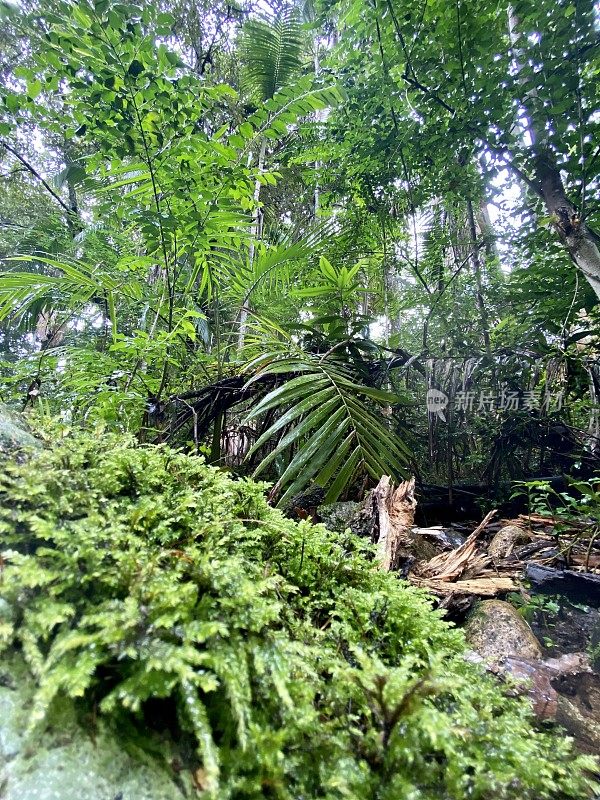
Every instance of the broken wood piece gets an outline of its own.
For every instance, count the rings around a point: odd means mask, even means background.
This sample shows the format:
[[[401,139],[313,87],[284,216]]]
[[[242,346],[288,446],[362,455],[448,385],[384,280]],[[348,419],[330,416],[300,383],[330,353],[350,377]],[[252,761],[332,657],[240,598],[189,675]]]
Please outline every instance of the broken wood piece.
[[[527,515],[519,515],[519,521],[541,525],[550,525],[554,526],[559,525],[563,525],[569,528],[576,529],[586,529],[592,527],[592,523],[578,522],[580,521],[562,519],[558,517],[546,516],[535,514],[529,514]]]
[[[436,556],[420,568],[419,572],[421,576],[434,578],[439,581],[453,581],[463,573],[476,549],[476,540],[497,512],[492,509],[462,545],[453,551]]]
[[[381,568],[385,571],[394,571],[399,568],[403,550],[410,546],[410,533],[414,523],[414,517],[417,504],[414,494],[415,484],[415,478],[405,481],[395,490],[389,476],[383,476],[373,491],[373,501],[377,514],[379,534],[377,544],[377,559]]]
[[[492,597],[502,593],[517,590],[517,584],[509,577],[497,577],[475,578],[450,582],[434,578],[425,578],[410,574],[409,580],[413,585],[430,590],[436,594],[444,596],[455,594],[467,594],[485,597]]]
[[[596,608],[600,607],[600,575],[593,573],[556,569],[531,562],[526,565],[526,577],[530,580],[533,591],[545,594],[560,594],[572,602],[582,603]]]

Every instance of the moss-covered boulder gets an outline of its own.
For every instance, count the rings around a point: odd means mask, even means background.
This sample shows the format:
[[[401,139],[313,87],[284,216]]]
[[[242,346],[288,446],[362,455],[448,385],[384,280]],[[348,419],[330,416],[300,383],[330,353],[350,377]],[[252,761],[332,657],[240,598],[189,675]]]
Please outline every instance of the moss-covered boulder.
[[[69,701],[92,736],[112,729],[116,748],[135,746],[153,754],[154,768],[174,771],[170,753],[177,751],[177,774],[192,779],[202,798],[313,800],[428,800],[582,798],[589,794],[588,760],[575,757],[567,739],[536,728],[527,702],[506,696],[501,686],[464,658],[465,639],[432,610],[426,595],[374,567],[371,545],[349,534],[332,534],[322,526],[289,521],[266,503],[264,485],[232,479],[198,460],[162,447],[138,447],[127,437],[97,434],[60,437],[56,447],[39,451],[23,465],[10,464],[0,476],[0,544],[3,568],[1,590],[10,612],[1,618],[0,637],[6,654],[22,653],[34,692],[26,713],[30,731],[56,730],[64,702]],[[54,762],[36,761],[54,776]],[[114,761],[118,774],[126,770],[124,761]],[[23,789],[19,800],[37,798]],[[104,755],[93,766],[103,772]],[[85,752],[92,758],[93,737]]]
[[[479,603],[470,617],[465,628],[466,637],[472,648],[488,661],[498,661],[510,656],[536,660],[542,658],[542,648],[530,627],[514,606],[507,602],[498,600],[487,600]]]
[[[4,404],[0,403],[0,457],[8,455],[14,456],[20,452],[39,448],[42,444],[30,432],[24,417]]]

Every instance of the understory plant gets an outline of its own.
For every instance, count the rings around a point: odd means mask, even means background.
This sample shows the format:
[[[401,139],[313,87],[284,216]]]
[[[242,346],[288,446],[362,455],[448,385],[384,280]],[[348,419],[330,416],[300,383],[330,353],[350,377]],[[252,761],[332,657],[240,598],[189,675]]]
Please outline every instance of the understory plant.
[[[265,484],[231,479],[224,472],[163,446],[138,446],[131,438],[97,431],[93,433],[53,432],[54,443],[23,464],[5,463],[0,480],[1,594],[13,610],[0,629],[3,652],[21,651],[37,687],[31,715],[32,728],[45,724],[68,697],[84,711],[99,711],[123,738],[126,730],[153,728],[165,719],[198,783],[200,796],[208,798],[325,798],[438,800],[442,798],[582,798],[590,791],[591,758],[575,756],[567,738],[535,728],[526,701],[507,697],[499,685],[463,658],[463,635],[443,621],[424,594],[374,567],[370,545],[346,532],[342,537],[310,522],[292,522],[265,502]]]

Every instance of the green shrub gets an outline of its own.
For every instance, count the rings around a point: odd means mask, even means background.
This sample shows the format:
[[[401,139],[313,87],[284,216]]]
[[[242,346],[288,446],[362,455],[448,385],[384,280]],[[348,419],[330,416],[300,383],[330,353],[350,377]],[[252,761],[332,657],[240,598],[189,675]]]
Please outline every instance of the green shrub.
[[[591,760],[575,759],[566,740],[534,729],[525,702],[507,698],[493,681],[462,659],[463,637],[432,611],[426,597],[395,578],[374,570],[369,547],[355,537],[330,534],[324,527],[290,521],[266,504],[263,485],[233,479],[200,461],[164,447],[139,447],[122,436],[70,434],[23,465],[8,464],[0,482],[0,536],[2,543],[2,594],[12,607],[13,619],[0,625],[3,648],[21,649],[38,687],[31,724],[47,721],[61,697],[77,698],[83,709],[99,709],[123,733],[168,723],[178,742],[193,742],[187,766],[194,769],[206,797],[306,799],[310,798],[399,799],[584,797],[589,787],[583,770]]]

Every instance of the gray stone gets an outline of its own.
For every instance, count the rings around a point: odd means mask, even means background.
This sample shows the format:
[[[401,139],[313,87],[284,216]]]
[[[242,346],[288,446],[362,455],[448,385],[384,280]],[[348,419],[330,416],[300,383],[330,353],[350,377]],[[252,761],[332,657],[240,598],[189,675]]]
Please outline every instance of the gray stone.
[[[590,672],[582,672],[553,683],[558,692],[558,707],[556,715],[556,722],[563,726],[574,739],[578,747],[581,751],[597,755],[600,751],[600,675]]]
[[[485,659],[495,661],[511,656],[528,659],[542,659],[542,648],[529,626],[513,606],[506,602],[498,600],[488,600],[479,603],[465,626],[465,634],[471,647]]]
[[[529,541],[533,537],[525,530],[515,525],[508,525],[502,527],[494,536],[488,547],[488,554],[495,559],[506,558],[511,552],[515,545]]]
[[[4,598],[0,597],[0,622],[11,623],[14,621],[16,615],[12,605],[7,602]]]
[[[53,714],[48,730],[42,733],[26,735],[32,691],[31,680],[22,668],[15,669],[3,661],[2,681],[12,685],[0,687],[0,797],[4,800],[115,800],[183,800],[192,796],[191,781],[177,785],[165,762],[160,762],[141,752],[134,754],[128,752],[101,720],[95,725],[93,733],[85,730],[77,721],[72,705],[65,700],[60,709]],[[168,754],[168,745],[164,749]]]
[[[0,455],[22,450],[41,447],[41,442],[32,435],[29,431],[26,422],[22,416],[5,405],[0,403]]]
[[[353,519],[359,507],[359,503],[350,501],[340,502],[319,506],[317,510],[320,521],[331,531],[343,533],[346,529],[351,527],[350,523]]]
[[[0,763],[2,759],[11,759],[20,751],[23,737],[22,731],[23,727],[20,720],[20,699],[18,693],[11,689],[4,687],[0,687]]]

